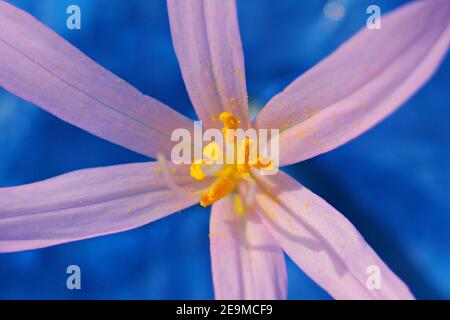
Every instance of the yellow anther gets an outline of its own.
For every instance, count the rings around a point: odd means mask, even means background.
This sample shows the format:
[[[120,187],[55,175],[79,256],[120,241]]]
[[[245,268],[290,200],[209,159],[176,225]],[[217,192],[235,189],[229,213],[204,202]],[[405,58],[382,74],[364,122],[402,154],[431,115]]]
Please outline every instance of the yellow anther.
[[[217,201],[221,199],[230,193],[234,189],[235,185],[234,180],[228,177],[218,177],[213,183],[201,196],[200,204],[204,207],[208,206]]]
[[[244,208],[240,195],[237,193],[235,193],[234,198],[234,204],[236,212],[238,215],[239,216],[243,216],[244,212]]]
[[[240,121],[229,112],[225,111],[226,112],[222,112],[219,117],[220,121],[224,124],[224,130],[229,129],[237,129],[240,123]]]
[[[210,205],[230,194],[235,208],[236,214],[241,215],[245,214],[245,208],[244,203],[237,191],[237,187],[240,182],[244,180],[251,180],[251,168],[266,169],[273,166],[273,162],[269,159],[260,157],[257,151],[257,146],[253,140],[246,136],[239,144],[233,132],[238,128],[240,121],[229,112],[225,111],[220,114],[219,119],[223,123],[224,139],[228,129],[233,133],[232,138],[228,143],[233,145],[233,154],[226,154],[222,145],[216,142],[210,142],[203,148],[202,159],[198,159],[190,166],[190,175],[197,180],[203,180],[207,177],[214,177],[212,184],[201,192],[200,204],[205,207]],[[255,191],[250,191],[246,198],[251,198]],[[223,163],[229,160],[228,155],[232,159],[231,163]]]
[[[197,180],[203,180],[206,176],[202,168],[203,160],[201,159],[197,159],[199,160],[195,160],[195,161],[190,167],[190,175]]]
[[[247,164],[238,164],[237,163],[236,168],[239,173],[248,173],[250,171],[251,167]]]
[[[233,167],[234,166],[226,165],[222,167],[222,170],[216,173],[215,176],[220,177],[233,177],[233,175],[235,172]]]

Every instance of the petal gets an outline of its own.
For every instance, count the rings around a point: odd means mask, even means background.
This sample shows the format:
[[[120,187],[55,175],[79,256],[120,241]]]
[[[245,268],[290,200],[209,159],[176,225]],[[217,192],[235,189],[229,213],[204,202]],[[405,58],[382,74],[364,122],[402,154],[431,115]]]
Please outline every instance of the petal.
[[[122,231],[138,227],[198,203],[198,198],[169,188],[162,178],[158,162],[114,166],[77,171],[43,181],[23,186],[0,189],[0,252],[8,252],[38,248]],[[180,186],[197,187],[191,184],[186,174],[179,172],[175,180]]]
[[[179,61],[183,77],[191,100],[199,117],[207,127],[217,126],[219,114],[226,110],[232,113],[241,120],[243,127],[249,127],[248,107],[244,65],[243,51],[239,31],[235,0],[215,1],[193,0],[188,1],[168,0],[168,8],[174,47]]]
[[[284,250],[294,261],[299,267],[336,299],[412,299],[413,297],[407,287],[385,264],[376,254],[347,219],[322,199],[300,184],[295,179],[280,171],[277,175],[258,179],[261,190],[256,196],[257,210],[264,224]],[[371,286],[380,274],[380,288]]]
[[[256,215],[252,212],[245,213],[247,218],[240,217],[236,212],[232,197],[229,196],[213,204],[210,223],[210,234],[212,269],[215,294],[216,299],[286,299],[287,293],[287,279],[284,256],[282,251]]]
[[[360,135],[395,110],[416,92],[433,74],[444,57],[450,43],[450,1],[431,0],[413,2],[380,19],[383,27],[379,30],[370,30],[365,28],[322,62],[297,79],[281,93],[273,98],[261,112],[255,121],[255,125],[260,128],[280,128],[280,164],[286,165],[302,161],[333,149]]]
[[[144,95],[121,79],[101,67],[44,25],[40,23],[27,13],[5,2],[0,1],[0,86],[16,95],[41,107],[56,116],[93,134],[137,152],[155,158],[158,152],[170,156],[171,145],[170,140],[171,132],[177,128],[193,128],[192,122],[175,111],[152,98]]]

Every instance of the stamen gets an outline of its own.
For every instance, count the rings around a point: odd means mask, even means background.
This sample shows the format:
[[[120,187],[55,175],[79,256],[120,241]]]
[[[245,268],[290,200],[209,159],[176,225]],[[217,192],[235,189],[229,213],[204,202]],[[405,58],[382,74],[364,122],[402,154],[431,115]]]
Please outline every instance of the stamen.
[[[250,152],[251,142],[249,138],[245,138],[241,143],[238,148],[237,153],[236,165],[238,172],[242,172],[241,173],[250,171]]]
[[[239,144],[235,135],[235,131],[241,122],[229,112],[225,111],[220,114],[219,118],[223,125],[223,132],[227,148],[223,151],[221,146],[215,142],[211,142],[203,148],[202,159],[198,159],[190,166],[190,175],[197,180],[203,180],[208,176],[215,176],[214,182],[201,193],[200,204],[205,207],[210,205],[230,194],[235,207],[236,214],[243,217],[246,206],[252,206],[255,197],[257,186],[256,182],[252,179],[252,169],[257,169],[264,170],[274,165],[271,159],[260,157],[256,149],[255,143],[249,137],[245,137],[243,141]],[[248,182],[248,189],[243,199],[237,191],[239,183],[245,180]],[[224,164],[225,159],[233,162]],[[227,138],[230,132],[230,139]]]
[[[237,193],[235,193],[234,196],[234,204],[237,215],[242,217],[244,213],[244,208],[240,195]]]
[[[237,129],[239,125],[241,122],[229,112],[225,111],[226,112],[222,112],[219,117],[220,121],[224,124],[224,129]]]
[[[205,207],[210,205],[215,202],[221,199],[231,192],[235,188],[235,183],[233,179],[226,177],[221,177],[216,179],[210,187],[201,195],[201,199],[200,204]]]
[[[190,167],[190,175],[197,180],[201,181],[202,180],[206,177],[206,175],[203,170],[202,167],[203,161],[202,159],[198,159],[194,161],[194,162]]]

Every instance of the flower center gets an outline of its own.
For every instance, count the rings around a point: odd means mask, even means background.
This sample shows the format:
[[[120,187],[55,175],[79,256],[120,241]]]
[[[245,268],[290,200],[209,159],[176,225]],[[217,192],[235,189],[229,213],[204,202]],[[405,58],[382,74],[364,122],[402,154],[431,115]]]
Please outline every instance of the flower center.
[[[190,168],[190,175],[197,180],[203,180],[207,177],[215,177],[213,183],[207,188],[201,191],[201,195],[200,204],[205,207],[210,205],[231,193],[234,193],[234,201],[237,214],[243,214],[243,204],[238,192],[239,183],[245,180],[252,184],[252,169],[258,169],[262,170],[271,168],[273,164],[272,160],[258,156],[256,142],[245,136],[240,142],[235,133],[240,124],[240,120],[235,117],[229,112],[222,112],[219,118],[223,125],[223,145],[215,141],[209,143],[203,149],[202,158],[196,159]]]

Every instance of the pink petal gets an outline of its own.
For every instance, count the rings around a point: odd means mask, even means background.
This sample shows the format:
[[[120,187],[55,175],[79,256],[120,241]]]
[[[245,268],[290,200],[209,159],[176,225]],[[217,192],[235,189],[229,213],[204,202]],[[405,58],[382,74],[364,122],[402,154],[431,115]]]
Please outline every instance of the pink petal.
[[[0,189],[0,253],[38,248],[122,231],[138,227],[193,205],[197,202],[197,198],[169,189],[161,175],[158,162],[121,165],[77,171],[44,181],[23,186]],[[194,188],[186,173],[177,172],[176,181],[179,185]]]
[[[350,222],[341,214],[322,199],[310,191],[288,175],[280,171],[277,175],[258,179],[262,191],[256,195],[257,211],[263,222],[284,250],[294,261],[299,267],[336,299],[412,299],[413,297],[407,287],[385,264],[370,247]],[[372,268],[379,268],[381,278],[380,289],[368,286],[372,284],[374,271]]]
[[[0,1],[0,86],[18,96],[39,106],[58,117],[87,131],[102,138],[153,158],[160,152],[170,157],[171,144],[170,137],[173,128],[191,128],[193,125],[191,121],[154,99],[144,95],[137,90],[90,59],[55,33],[26,13],[5,2]]]
[[[381,18],[382,28],[378,30],[369,30],[365,28],[322,62],[297,79],[281,93],[273,98],[261,112],[255,121],[255,125],[260,128],[280,128],[280,164],[287,165],[302,161],[333,149],[356,137],[373,126],[399,107],[430,79],[447,52],[450,40],[450,1],[446,0],[415,1]]]
[[[282,251],[256,215],[252,212],[245,213],[247,218],[240,218],[236,213],[232,197],[229,196],[213,204],[210,223],[211,256],[214,287],[216,299],[285,299],[287,295],[287,279],[284,256]]]
[[[182,73],[189,95],[199,117],[205,126],[217,126],[218,115],[225,110],[230,111],[241,120],[243,127],[249,127],[249,119],[243,53],[239,30],[235,0],[215,1],[192,0],[188,1],[168,0],[168,7],[170,23],[174,46],[181,68]]]

